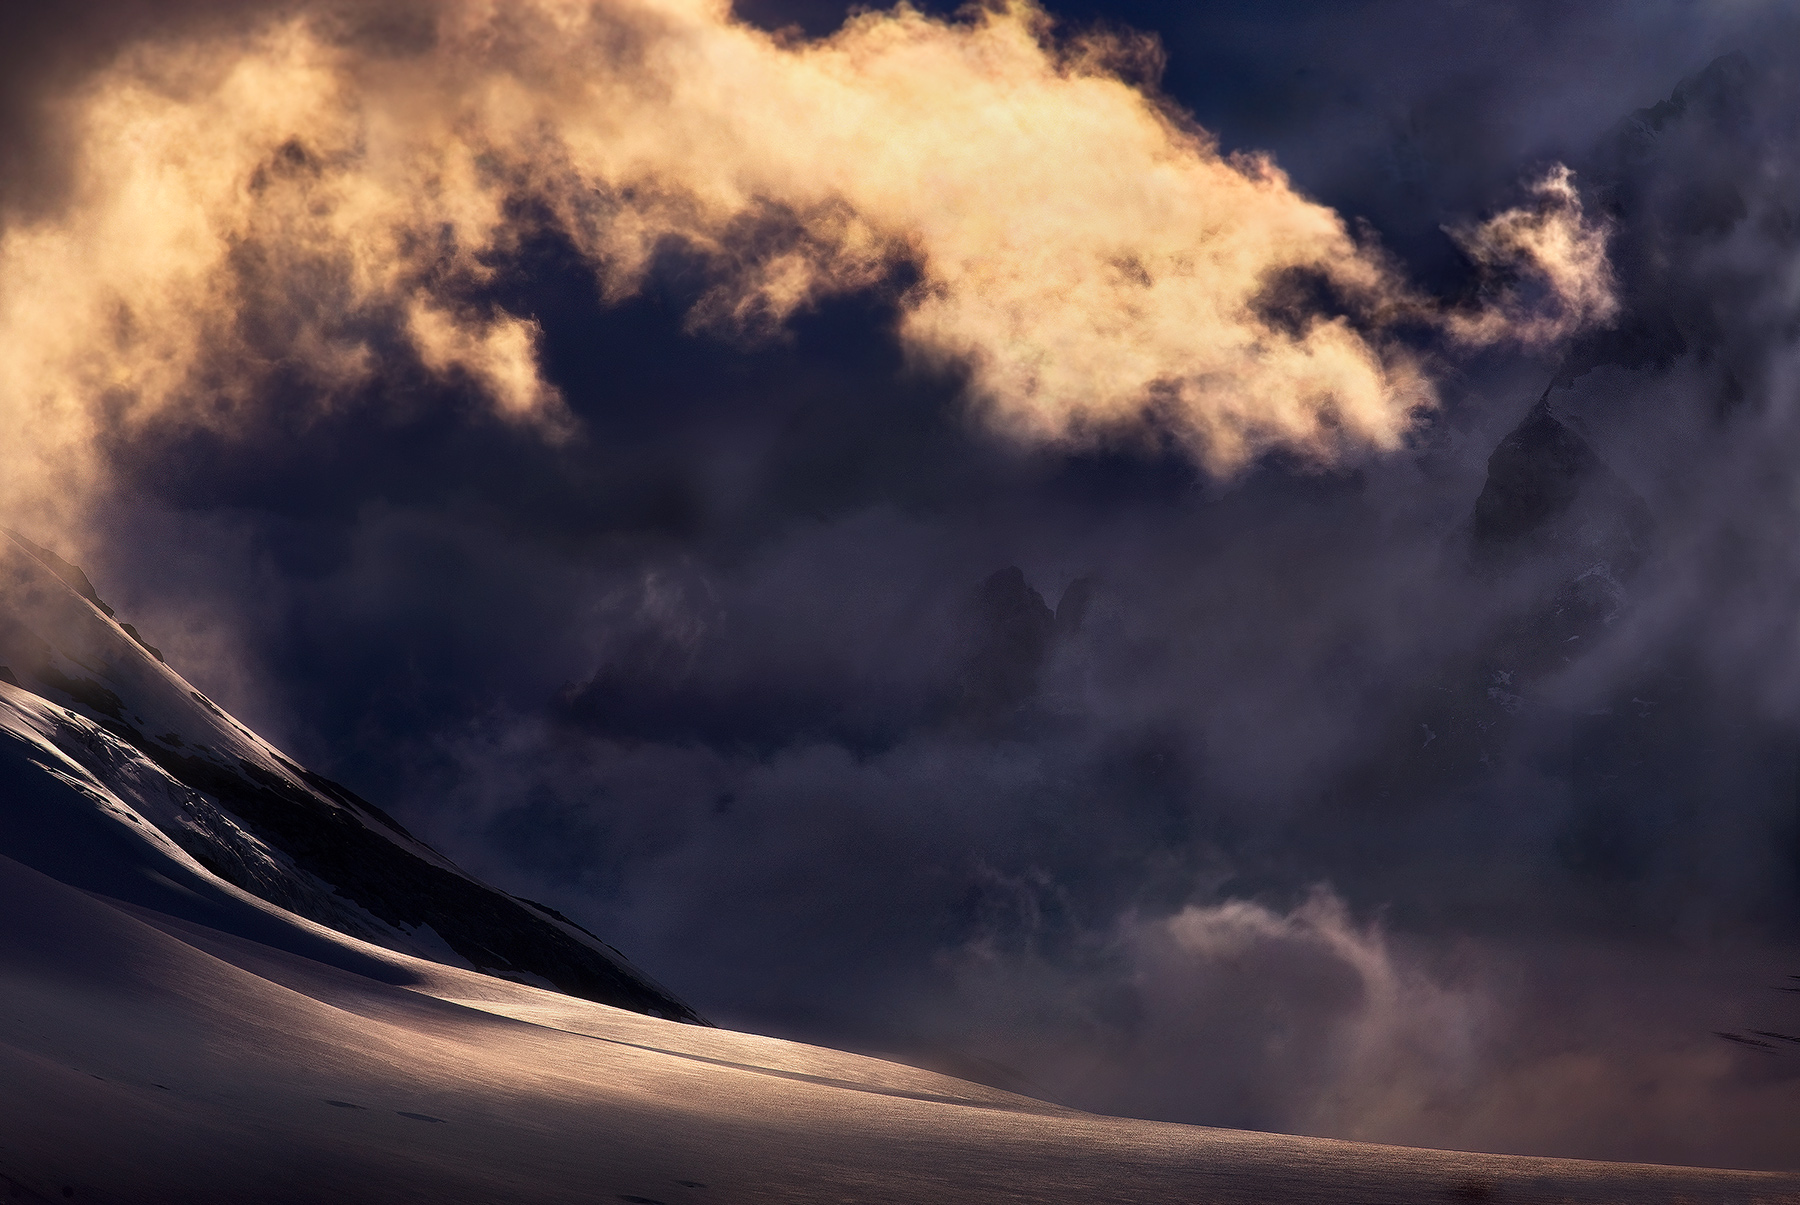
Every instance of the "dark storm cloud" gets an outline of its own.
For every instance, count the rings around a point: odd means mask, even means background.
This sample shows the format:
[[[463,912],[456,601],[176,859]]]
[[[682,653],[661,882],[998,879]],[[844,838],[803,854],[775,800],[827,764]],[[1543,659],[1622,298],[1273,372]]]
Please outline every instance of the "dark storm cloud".
[[[1486,357],[1449,376],[1444,409],[1398,453],[1327,471],[1268,455],[1240,480],[1211,478],[1171,443],[1022,448],[972,418],[958,372],[910,362],[892,335],[911,280],[904,269],[796,316],[777,340],[726,340],[691,330],[716,264],[664,248],[635,299],[605,304],[581,249],[552,229],[508,250],[477,299],[538,322],[541,366],[575,421],[560,443],[491,418],[473,388],[437,379],[397,352],[358,404],[311,410],[306,379],[270,382],[272,402],[227,432],[156,423],[106,447],[119,497],[88,568],[109,600],[211,695],[495,881],[584,918],[716,1018],[889,1049],[1102,1107],[1188,1120],[1575,1154],[1783,1162],[1797,1060],[1734,1050],[1711,1030],[1783,1027],[1759,1007],[1800,914],[1791,552],[1793,165],[1800,162],[1775,18],[1674,6],[1259,6],[1075,9],[1162,30],[1168,89],[1235,147],[1272,146],[1305,188],[1379,228],[1413,273],[1454,294],[1475,278],[1442,228],[1502,209],[1534,166],[1562,157],[1611,220],[1626,312],[1609,333],[1535,359]],[[93,42],[51,25],[42,59],[84,65],[138,34],[146,10],[116,9]],[[769,6],[751,15],[824,33],[834,13]]]

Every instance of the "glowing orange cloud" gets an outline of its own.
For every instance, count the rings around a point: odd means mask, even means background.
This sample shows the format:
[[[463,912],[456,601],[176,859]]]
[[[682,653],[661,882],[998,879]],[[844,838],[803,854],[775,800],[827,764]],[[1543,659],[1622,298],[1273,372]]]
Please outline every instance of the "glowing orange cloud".
[[[1617,315],[1618,306],[1607,248],[1607,227],[1587,221],[1570,169],[1558,164],[1532,187],[1533,205],[1508,210],[1481,224],[1448,230],[1477,266],[1492,274],[1525,271],[1536,277],[1541,295],[1527,302],[1518,288],[1502,292],[1488,307],[1473,314],[1453,314],[1445,320],[1449,333],[1461,342],[1479,345],[1509,340],[1530,344],[1550,344],[1585,327],[1608,322]]]
[[[918,357],[966,366],[973,396],[995,423],[1027,440],[1080,440],[1148,425],[1173,435],[1214,471],[1230,472],[1271,447],[1322,461],[1396,445],[1434,392],[1421,364],[1387,333],[1397,321],[1437,326],[1462,343],[1542,342],[1611,313],[1603,230],[1585,221],[1566,171],[1545,181],[1536,203],[1462,235],[1474,259],[1538,279],[1538,309],[1510,294],[1479,314],[1448,315],[1423,301],[1329,209],[1304,198],[1266,157],[1222,155],[1207,133],[1114,70],[1145,48],[1120,35],[1058,41],[1041,9],[1013,0],[946,22],[905,7],[857,16],[831,38],[799,42],[736,22],[724,0],[452,0],[429,10],[430,34],[411,49],[370,48],[324,19],[286,18],[255,33],[140,46],[66,99],[74,191],[57,215],[8,227],[0,239],[0,416],[16,435],[0,453],[0,509],[74,507],[96,480],[95,438],[153,417],[225,426],[258,400],[272,371],[309,381],[322,406],[380,370],[377,346],[409,346],[418,371],[471,384],[506,418],[557,435],[570,427],[563,401],[537,370],[535,325],[522,316],[471,308],[465,299],[520,235],[525,200],[588,258],[609,298],[632,293],[660,243],[678,238],[713,259],[719,283],[690,316],[695,326],[764,330],[824,296],[869,285],[909,262],[919,282],[903,301],[899,335]],[[1323,281],[1358,320],[1276,306],[1282,281]]]

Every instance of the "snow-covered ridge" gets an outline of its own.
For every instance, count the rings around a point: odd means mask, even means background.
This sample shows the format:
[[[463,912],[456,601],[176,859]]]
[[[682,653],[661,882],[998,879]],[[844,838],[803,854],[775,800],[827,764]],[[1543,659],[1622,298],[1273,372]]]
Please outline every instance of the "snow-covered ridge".
[[[54,750],[61,760],[53,770],[47,754],[33,762],[46,771],[69,776],[77,768],[192,862],[219,879],[294,914],[388,949],[478,970],[654,1015],[699,1022],[699,1015],[597,938],[547,910],[480,884],[355,793],[304,769],[206,698],[106,607],[80,570],[20,536],[0,533],[0,725],[12,736]]]

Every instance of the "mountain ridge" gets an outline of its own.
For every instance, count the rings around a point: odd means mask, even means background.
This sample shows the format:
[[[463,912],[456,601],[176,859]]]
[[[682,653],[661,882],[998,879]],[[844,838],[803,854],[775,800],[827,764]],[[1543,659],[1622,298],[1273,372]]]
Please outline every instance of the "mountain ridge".
[[[83,570],[10,530],[0,540],[0,679],[65,711],[63,743],[79,762],[126,759],[127,749],[168,778],[151,789],[172,800],[170,808],[153,808],[145,819],[212,875],[293,914],[374,944],[651,1015],[706,1025],[703,1017],[593,934],[556,912],[479,883],[373,803],[290,759],[191,686],[103,601]],[[77,720],[109,734],[122,748],[104,748]]]

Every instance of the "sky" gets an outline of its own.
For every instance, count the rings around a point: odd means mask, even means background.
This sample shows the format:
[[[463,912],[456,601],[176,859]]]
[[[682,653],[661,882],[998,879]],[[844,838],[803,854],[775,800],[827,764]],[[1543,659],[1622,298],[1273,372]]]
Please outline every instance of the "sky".
[[[196,685],[289,753],[368,796],[478,876],[579,917],[716,1022],[914,1060],[1083,1107],[1141,1117],[1470,1149],[1771,1167],[1799,1162],[1800,1007],[1781,989],[1800,968],[1800,667],[1795,319],[1800,151],[1785,5],[1753,3],[1138,3],[862,11],[823,0],[212,4],[75,3],[0,14],[0,507],[8,524],[65,554]]]

